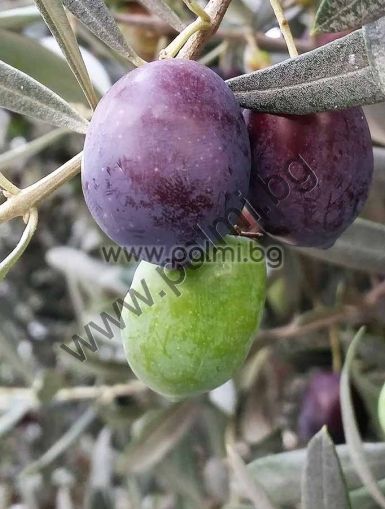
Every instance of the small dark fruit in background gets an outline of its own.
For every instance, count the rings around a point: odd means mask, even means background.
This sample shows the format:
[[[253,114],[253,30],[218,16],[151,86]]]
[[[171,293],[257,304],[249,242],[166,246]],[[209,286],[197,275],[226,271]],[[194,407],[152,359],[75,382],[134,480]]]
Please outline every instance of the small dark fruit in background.
[[[361,107],[347,110],[300,116],[282,116],[245,111],[244,115],[249,131],[252,153],[252,172],[248,206],[265,232],[287,243],[299,246],[330,248],[344,230],[351,224],[361,211],[367,199],[373,171],[373,155],[371,138],[366,119]]]
[[[340,444],[345,442],[345,436],[342,421],[340,399],[340,374],[329,371],[322,371],[314,373],[310,376],[300,407],[298,422],[298,435],[301,442],[306,443],[326,424],[330,435],[336,444]],[[353,401],[357,419],[361,433],[365,433],[367,426],[367,413],[361,398],[353,386],[352,390]]]
[[[165,249],[161,263],[166,262],[170,250],[177,246],[204,245],[205,238],[201,230],[207,231],[217,221],[228,217],[228,210],[241,211],[248,190],[250,174],[250,148],[246,126],[239,106],[233,94],[223,80],[207,67],[192,61],[171,59],[149,63],[127,74],[108,91],[97,107],[86,136],[82,172],[82,182],[86,202],[91,213],[103,231],[120,246],[159,246]],[[220,234],[225,235],[229,230],[222,221]],[[149,259],[143,251],[141,259]]]

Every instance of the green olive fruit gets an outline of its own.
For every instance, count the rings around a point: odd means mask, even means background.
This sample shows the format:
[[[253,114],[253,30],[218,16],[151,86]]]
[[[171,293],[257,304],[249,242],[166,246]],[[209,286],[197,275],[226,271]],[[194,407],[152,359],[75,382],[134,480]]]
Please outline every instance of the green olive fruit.
[[[245,359],[258,329],[263,309],[266,290],[266,269],[261,247],[256,242],[243,238],[227,236],[224,244],[208,250],[203,263],[177,270],[170,270],[142,261],[136,271],[131,288],[125,299],[122,316],[125,326],[122,332],[123,341],[128,361],[136,376],[153,390],[171,399],[180,399],[211,390],[229,380]],[[140,294],[141,313],[133,304]]]
[[[380,394],[378,405],[378,414],[380,422],[380,423],[385,434],[385,383]]]

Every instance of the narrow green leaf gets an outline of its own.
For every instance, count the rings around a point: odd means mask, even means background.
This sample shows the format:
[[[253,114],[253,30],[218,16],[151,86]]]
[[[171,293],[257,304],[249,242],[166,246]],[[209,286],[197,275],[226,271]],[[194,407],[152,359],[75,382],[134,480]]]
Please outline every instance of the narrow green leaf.
[[[33,156],[63,137],[63,136],[71,132],[66,129],[56,129],[26,144],[18,146],[15,148],[0,155],[0,170],[1,170],[17,161],[24,160]]]
[[[43,17],[48,27],[52,33],[64,54],[71,69],[79,83],[91,107],[96,107],[98,101],[81,54],[79,48],[77,41],[66,14],[61,0],[34,0]]]
[[[307,456],[302,483],[302,509],[350,509],[351,507],[345,481],[335,447],[326,429],[325,427],[318,433],[317,433],[309,443],[307,449]]]
[[[354,223],[336,242],[332,248],[325,250],[310,248],[295,248],[305,255],[313,257],[320,260],[357,270],[362,270],[367,272],[378,273],[384,272],[385,262],[385,225],[359,218]]]
[[[88,29],[108,46],[115,51],[129,60],[135,66],[141,66],[144,62],[136,53],[134,49],[128,44],[116,23],[114,18],[106,6],[103,0],[63,0],[64,6],[85,25]]]
[[[22,476],[33,474],[48,466],[69,448],[82,434],[91,424],[96,419],[96,414],[93,408],[89,408],[77,419],[68,431],[53,444],[39,459],[32,463],[23,470],[20,475]]]
[[[378,505],[373,500],[368,491],[366,487],[362,487],[356,490],[355,490],[350,493],[350,497],[353,509],[378,509]],[[381,492],[385,494],[385,479],[383,479],[378,481],[378,485],[381,491]]]
[[[0,59],[9,65],[25,73],[53,91],[69,102],[78,103],[87,103],[83,93],[75,77],[69,70],[66,61],[60,56],[54,53],[35,40],[20,34],[4,30],[0,30]]]
[[[373,142],[379,145],[385,146],[385,102],[377,104],[369,105],[364,107],[364,112],[369,125],[370,130]],[[385,164],[384,169],[385,171]]]
[[[359,476],[373,498],[381,508],[385,508],[385,498],[378,486],[374,475],[370,468],[366,458],[364,449],[359,432],[353,405],[350,381],[350,372],[355,356],[357,347],[365,332],[365,328],[363,326],[353,339],[348,350],[341,376],[340,393],[342,418],[347,445],[352,462]]]
[[[276,454],[257,459],[248,465],[248,469],[253,477],[259,481],[266,491],[268,495],[274,503],[280,506],[294,506],[299,504],[301,496],[301,482],[302,472],[306,461],[307,449],[301,449],[293,451]],[[385,443],[366,443],[364,447],[367,460],[373,473],[377,479],[383,479],[385,470]],[[362,483],[352,464],[348,450],[347,445],[338,445],[336,449],[343,471],[346,482],[349,490],[360,488]]]
[[[364,29],[356,31],[342,38],[292,59],[289,59],[267,68],[228,80],[228,85],[233,91],[241,106],[257,111],[273,113],[305,114],[323,111],[332,111],[360,105],[374,104],[385,100],[385,74],[382,63],[384,56],[383,40],[385,36],[385,24],[379,20],[368,30]]]
[[[6,434],[12,430],[34,406],[34,403],[30,401],[19,401],[14,403],[7,413],[3,414],[0,418],[0,438]]]
[[[8,28],[17,29],[22,28],[28,24],[39,19],[40,16],[38,11],[35,6],[27,6],[25,7],[20,7],[3,11],[0,12],[0,28]]]
[[[247,497],[253,504],[255,508],[262,509],[276,509],[261,484],[256,479],[252,477],[241,457],[233,447],[227,445],[227,451],[230,464],[235,474],[237,481],[241,487],[245,497]]]
[[[0,106],[15,112],[23,114],[59,127],[67,128],[80,133],[85,133],[89,123],[73,108],[65,101],[52,91],[24,73],[1,61],[0,62]]]
[[[165,0],[139,0],[141,4],[147,8],[150,12],[156,15],[180,33],[184,29],[186,25],[179,17],[170,7]]]
[[[317,12],[314,27],[314,31],[319,32],[337,32],[345,30],[358,28],[368,23],[376,20],[385,14],[385,5],[383,0],[323,0],[321,3]]]
[[[145,427],[143,431],[128,447],[126,451],[126,458],[123,466],[131,472],[142,472],[152,467],[160,461],[179,441],[191,426],[197,414],[197,408],[194,403],[189,402],[185,403],[177,404],[159,412]]]

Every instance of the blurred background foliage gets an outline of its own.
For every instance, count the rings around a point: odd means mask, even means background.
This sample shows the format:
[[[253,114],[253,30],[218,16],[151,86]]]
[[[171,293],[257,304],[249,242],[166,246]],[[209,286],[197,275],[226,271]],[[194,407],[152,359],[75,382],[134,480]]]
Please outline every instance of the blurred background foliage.
[[[117,329],[112,340],[95,333],[99,348],[97,352],[86,351],[88,361],[81,363],[60,348],[63,342],[70,346],[74,334],[84,335],[84,326],[92,320],[102,326],[99,315],[128,290],[136,265],[106,263],[101,258],[100,246],[110,244],[93,222],[84,203],[78,177],[62,187],[40,207],[39,227],[25,255],[0,285],[0,508],[119,508],[161,509],[278,507],[291,508],[300,507],[300,485],[307,441],[326,423],[335,442],[342,444],[345,439],[339,407],[339,375],[348,346],[359,324],[367,327],[351,366],[354,406],[363,441],[376,443],[367,447],[367,459],[376,478],[385,480],[385,446],[377,415],[377,398],[385,377],[385,272],[363,261],[362,249],[385,250],[385,104],[365,108],[375,146],[376,176],[363,218],[379,224],[373,247],[364,222],[359,236],[329,256],[286,249],[283,268],[270,271],[268,295],[263,324],[246,363],[233,380],[210,394],[175,405],[149,391],[135,379],[125,360]],[[0,0],[0,59],[35,78],[74,104],[87,102],[36,8],[27,0]],[[220,29],[205,49],[202,60],[226,78],[261,68],[288,57],[269,3],[265,0],[233,0]],[[0,168],[17,187],[27,187],[58,167],[82,150],[83,137],[0,109]],[[150,61],[174,38],[176,31],[134,0],[107,1],[125,36],[142,58]],[[92,80],[99,96],[132,67],[99,41],[81,23],[70,17]],[[309,35],[317,6],[310,0],[284,0],[285,10],[301,51],[312,49],[323,42]],[[378,508],[352,469],[344,444],[339,450],[350,491],[353,508]],[[0,258],[4,259],[18,242],[23,225],[15,220],[0,225]],[[185,24],[192,16],[179,0],[166,0]],[[263,505],[259,481],[275,506]]]

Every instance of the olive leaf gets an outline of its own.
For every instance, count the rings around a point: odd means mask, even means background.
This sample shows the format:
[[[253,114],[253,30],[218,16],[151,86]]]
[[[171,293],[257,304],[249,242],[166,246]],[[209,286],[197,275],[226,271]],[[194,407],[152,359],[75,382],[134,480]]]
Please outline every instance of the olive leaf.
[[[63,128],[51,131],[32,141],[16,147],[0,155],[0,171],[13,163],[22,161],[38,153],[55,142],[71,132]]]
[[[98,101],[90,79],[75,36],[66,14],[61,0],[35,0],[35,3],[42,15],[46,24],[55,38],[66,58],[67,62],[79,83],[91,107],[95,107]]]
[[[228,460],[234,472],[237,481],[242,488],[245,497],[249,499],[253,504],[255,508],[262,509],[276,509],[276,506],[272,502],[266,493],[262,485],[256,479],[251,476],[251,474],[244,463],[242,459],[234,447],[228,445],[227,448]]]
[[[378,103],[385,100],[385,73],[384,69],[385,47],[383,43],[385,35],[385,17],[376,22],[333,42],[295,58],[287,60],[271,67],[226,81],[242,106],[253,110],[275,113],[302,114],[348,108],[353,106]]]
[[[165,0],[139,0],[141,4],[145,7],[152,13],[156,15],[180,33],[185,27],[185,24],[179,17],[169,6]]]
[[[302,502],[301,507],[304,509],[350,509],[351,507],[345,481],[340,463],[333,443],[326,429],[324,427],[320,432],[315,435],[309,443],[307,449],[307,457],[302,482]]]
[[[366,487],[362,487],[356,490],[355,490],[350,493],[351,504],[353,509],[378,509],[378,505],[374,502],[368,491]],[[385,493],[385,479],[377,481],[379,487],[381,492]]]
[[[55,93],[24,73],[1,61],[0,62],[0,106],[15,112],[23,114],[49,123],[58,127],[64,127],[80,133],[85,133],[87,129],[88,123],[80,114],[65,101]]]
[[[353,464],[363,483],[373,498],[381,508],[385,508],[385,497],[380,490],[376,482],[376,478],[369,465],[366,457],[364,448],[361,440],[355,415],[350,383],[350,372],[357,348],[365,332],[365,328],[363,326],[353,339],[348,350],[344,366],[341,375],[340,395],[341,403],[341,411],[347,447]]]
[[[362,270],[375,273],[383,273],[385,265],[385,225],[358,218],[342,235],[331,248],[326,250],[311,248],[295,248],[295,249],[308,256],[331,263],[357,270]]]
[[[323,0],[320,5],[315,17],[314,31],[319,32],[337,32],[349,29],[356,29],[379,18],[385,14],[385,5],[383,0]]]
[[[75,77],[69,70],[66,61],[60,56],[51,51],[35,40],[20,34],[4,30],[0,30],[0,59],[23,72],[38,81],[69,102],[86,104],[86,100],[82,91]]]
[[[142,472],[152,467],[160,461],[179,441],[191,426],[197,414],[197,407],[195,403],[189,402],[175,404],[170,407],[156,413],[143,429],[142,433],[131,442],[126,450],[126,457],[124,461],[124,469],[134,473],[138,472]]]
[[[273,502],[280,506],[293,506],[299,504],[301,496],[301,481],[302,471],[305,464],[307,453],[306,449],[292,451],[276,454],[260,458],[249,464],[247,468],[250,472],[258,481],[262,485]],[[383,479],[385,470],[385,443],[366,443],[364,448],[367,461],[376,479]],[[336,449],[342,468],[349,491],[362,487],[362,483],[355,470],[352,464],[348,450],[347,445],[338,445]],[[241,489],[236,493],[242,494]]]
[[[13,29],[18,29],[23,27],[30,23],[39,19],[40,17],[39,11],[37,10],[35,6],[26,6],[24,7],[17,7],[12,9],[6,10],[0,12],[0,28]]]
[[[34,406],[34,402],[29,400],[22,400],[18,401],[14,401],[12,405],[9,410],[0,417],[0,437],[2,437],[14,428],[23,418]]]
[[[63,0],[64,6],[86,26],[89,30],[109,47],[130,61],[135,66],[143,65],[143,60],[138,56],[134,50],[126,41],[111,13],[106,6],[103,0]]]
[[[38,459],[26,467],[20,474],[21,477],[33,474],[48,466],[53,462],[61,455],[66,452],[71,445],[78,440],[86,429],[90,426],[97,416],[93,408],[88,408],[74,423],[44,454]]]

